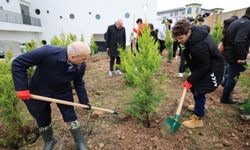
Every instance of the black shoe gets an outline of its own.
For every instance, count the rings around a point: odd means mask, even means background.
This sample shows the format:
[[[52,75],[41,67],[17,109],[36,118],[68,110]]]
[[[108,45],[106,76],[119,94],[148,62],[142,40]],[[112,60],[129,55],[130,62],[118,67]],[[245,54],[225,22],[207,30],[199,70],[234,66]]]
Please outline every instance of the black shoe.
[[[224,100],[222,99],[219,101],[224,104],[234,104],[238,103],[238,101],[233,99]]]

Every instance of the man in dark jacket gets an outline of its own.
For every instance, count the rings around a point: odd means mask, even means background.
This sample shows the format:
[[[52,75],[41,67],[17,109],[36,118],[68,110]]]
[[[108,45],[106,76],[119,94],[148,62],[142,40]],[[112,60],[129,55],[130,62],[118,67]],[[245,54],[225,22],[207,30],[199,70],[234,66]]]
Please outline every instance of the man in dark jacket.
[[[123,21],[121,20],[117,20],[114,25],[110,25],[107,30],[106,41],[106,46],[108,53],[110,57],[110,66],[109,75],[110,77],[114,75],[114,63],[116,59],[116,63],[118,66],[121,62],[119,55],[119,53],[118,48],[122,48],[125,49],[126,47],[126,34],[125,29],[123,26]],[[116,73],[117,75],[121,75],[122,73],[117,67],[116,69]]]
[[[73,102],[73,97],[72,92],[71,81],[73,81],[75,89],[77,93],[79,101],[82,104],[88,105],[90,110],[89,102],[83,79],[86,66],[85,61],[89,55],[90,51],[88,44],[76,41],[72,43],[66,48],[56,47],[47,45],[31,51],[19,56],[12,61],[12,72],[15,89],[17,93],[17,97],[25,103],[31,115],[35,118],[45,144],[44,149],[48,150],[52,149],[56,141],[53,135],[53,132],[51,124],[51,110],[50,103],[38,100],[30,99],[30,93],[53,98],[66,100]],[[83,150],[87,149],[84,143],[80,129],[80,125],[73,107],[68,105],[56,104],[59,108],[64,120],[68,125],[78,149]],[[36,66],[36,69],[30,81],[27,75],[27,69],[32,66]]]
[[[225,58],[228,64],[229,64],[228,71],[228,77],[225,83],[223,93],[221,99],[221,103],[229,104],[233,104],[237,102],[237,101],[232,98],[231,95],[232,91],[234,88],[241,72],[245,71],[245,66],[250,43],[250,7],[248,7],[244,16],[230,24],[224,38],[224,52]]]
[[[209,34],[207,28],[203,26],[192,26],[187,19],[183,19],[178,21],[172,29],[172,34],[173,38],[185,45],[184,53],[188,66],[191,70],[191,74],[184,83],[187,90],[191,89],[191,91],[193,94],[195,102],[195,105],[193,106],[194,114],[189,121],[184,121],[182,124],[189,128],[195,128],[203,126],[203,122],[200,118],[204,116],[204,108],[206,100],[205,95],[206,94],[215,90],[222,81],[223,73],[223,59],[216,45]]]

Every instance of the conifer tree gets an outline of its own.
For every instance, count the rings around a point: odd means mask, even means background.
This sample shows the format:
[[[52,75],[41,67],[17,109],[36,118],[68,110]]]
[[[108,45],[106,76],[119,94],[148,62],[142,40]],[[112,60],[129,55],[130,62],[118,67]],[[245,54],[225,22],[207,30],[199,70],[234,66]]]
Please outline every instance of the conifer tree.
[[[168,56],[167,59],[168,57],[168,62],[170,62],[171,64],[173,57],[173,39],[171,35],[171,31],[170,30],[166,30],[166,33],[165,46],[168,52]]]
[[[156,90],[156,85],[153,79],[160,66],[161,61],[161,57],[158,51],[158,43],[155,43],[153,38],[151,37],[149,28],[142,31],[142,36],[138,38],[139,52],[135,51],[133,52],[128,49],[124,51],[120,50],[121,64],[121,68],[126,72],[125,77],[126,80],[137,88],[137,92],[134,95],[132,99],[129,103],[126,111],[131,115],[139,119],[146,127],[150,127],[150,117],[152,113],[157,111],[157,107],[160,99],[159,91]]]
[[[91,55],[95,55],[94,54],[98,53],[98,45],[96,44],[94,36],[92,35],[90,43]]]
[[[24,120],[26,119],[21,115],[21,111],[20,107],[18,107],[20,100],[17,99],[15,91],[13,84],[11,69],[11,64],[13,56],[13,52],[9,50],[5,53],[5,59],[0,61],[0,94],[0,121],[6,130],[6,133],[8,133],[8,137],[4,138],[5,139],[0,139],[0,145],[9,145],[13,144],[19,140],[24,138],[24,132],[23,134],[25,124]]]
[[[220,42],[222,38],[222,32],[223,28],[222,27],[222,23],[219,21],[218,20],[212,32],[212,37],[217,45],[219,45]]]

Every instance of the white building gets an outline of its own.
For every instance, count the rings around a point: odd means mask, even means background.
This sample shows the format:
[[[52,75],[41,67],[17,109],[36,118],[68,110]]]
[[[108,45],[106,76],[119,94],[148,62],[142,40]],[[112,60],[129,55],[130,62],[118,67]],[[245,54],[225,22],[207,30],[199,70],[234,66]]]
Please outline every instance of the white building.
[[[0,49],[6,46],[7,41],[14,41],[18,43],[23,43],[30,40],[45,41],[49,44],[50,41],[54,35],[59,35],[63,32],[67,34],[71,33],[76,34],[78,39],[83,32],[86,43],[89,42],[91,36],[94,35],[97,41],[99,40],[103,40],[103,35],[106,31],[108,26],[114,23],[117,19],[121,19],[124,21],[124,25],[126,29],[127,40],[129,43],[129,36],[132,29],[136,24],[135,22],[137,18],[142,18],[144,21],[146,17],[147,22],[154,23],[156,22],[156,0],[90,0],[92,1],[86,0],[0,0],[0,43],[4,43],[6,44],[0,44]]]
[[[205,9],[201,7],[203,5],[201,4],[196,3],[192,3],[190,4],[189,4],[184,7],[177,8],[173,9],[166,10],[157,12],[158,18],[158,20],[168,19],[172,19],[174,23],[175,22],[180,19],[186,17],[190,17],[194,18],[198,15],[200,14],[202,15],[206,13],[209,13],[211,15],[213,14],[222,13],[223,9],[221,8]]]

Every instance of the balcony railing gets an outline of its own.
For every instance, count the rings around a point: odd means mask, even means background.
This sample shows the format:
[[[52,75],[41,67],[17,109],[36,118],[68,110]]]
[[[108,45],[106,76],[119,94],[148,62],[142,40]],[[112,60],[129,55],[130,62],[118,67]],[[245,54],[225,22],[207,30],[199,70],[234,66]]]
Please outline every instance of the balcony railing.
[[[19,24],[23,24],[37,26],[41,26],[41,22],[39,18],[32,17],[27,15],[22,15],[22,14],[9,11],[5,10],[0,10],[0,22],[5,22]]]

